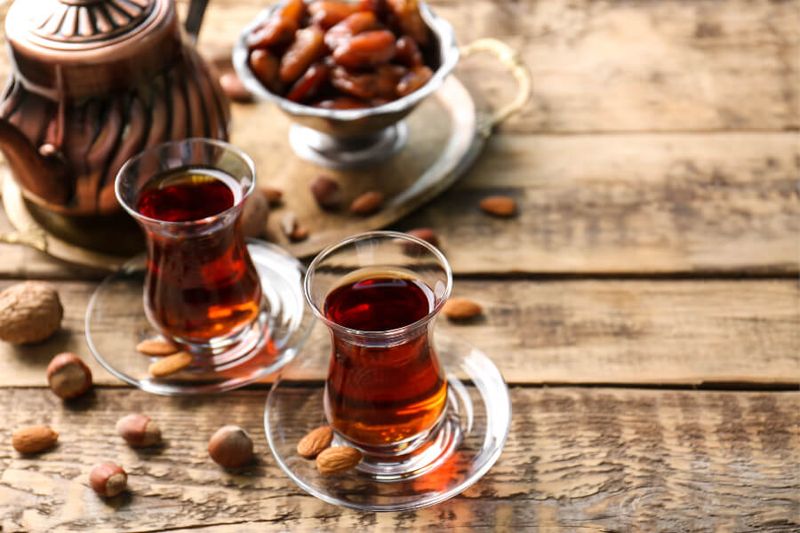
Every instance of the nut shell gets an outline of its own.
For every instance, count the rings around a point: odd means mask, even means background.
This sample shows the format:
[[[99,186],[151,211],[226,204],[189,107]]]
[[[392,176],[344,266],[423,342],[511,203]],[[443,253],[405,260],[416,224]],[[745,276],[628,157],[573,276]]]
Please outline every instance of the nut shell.
[[[362,460],[362,455],[360,451],[354,448],[348,447],[334,447],[323,450],[317,457],[316,466],[321,475],[331,475],[343,472],[355,467]]]
[[[47,378],[50,389],[58,396],[63,399],[71,399],[82,395],[88,391],[92,386],[92,374],[90,369],[78,356],[73,353],[66,352],[56,355],[50,362],[47,369]]]
[[[12,445],[19,453],[26,454],[33,454],[45,451],[53,447],[56,443],[59,437],[58,433],[46,425],[35,425],[21,428],[15,431],[12,436]]]
[[[227,425],[222,427],[216,431],[209,441],[208,446],[208,452],[212,459],[218,464],[226,468],[234,468],[243,466],[252,462],[254,458],[253,452],[254,448],[252,439],[246,431],[239,426],[231,425]]]
[[[57,290],[49,283],[29,281],[12,285],[0,293],[0,339],[13,344],[26,344],[40,342],[52,336],[60,327],[63,316],[63,310]]]
[[[89,480],[92,489],[98,494],[104,497],[112,497],[118,495],[126,489],[127,485],[127,474],[120,466],[112,462],[105,462],[95,466],[90,473]]]
[[[311,431],[307,434],[298,442],[297,449],[297,453],[302,457],[310,459],[315,457],[330,446],[333,438],[333,432],[331,426],[321,426]]]
[[[118,433],[131,447],[138,448],[153,446],[161,443],[162,437],[160,428],[149,416],[137,413],[127,415],[119,419],[116,424],[116,429]]]

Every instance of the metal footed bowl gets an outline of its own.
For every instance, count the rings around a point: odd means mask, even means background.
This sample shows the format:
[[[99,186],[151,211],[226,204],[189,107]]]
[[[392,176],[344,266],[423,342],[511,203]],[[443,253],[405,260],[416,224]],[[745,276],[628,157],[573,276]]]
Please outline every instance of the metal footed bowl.
[[[251,71],[248,64],[249,51],[245,40],[249,33],[274,13],[280,6],[276,5],[264,10],[241,32],[233,51],[233,64],[237,73],[249,91],[258,98],[273,102],[295,122],[289,135],[292,147],[299,156],[330,167],[341,168],[366,165],[380,161],[399,150],[405,143],[405,129],[400,121],[410,113],[423,100],[439,88],[458,62],[460,54],[452,26],[434,13],[426,4],[420,3],[421,14],[431,30],[438,46],[439,65],[430,81],[415,92],[386,104],[366,109],[335,110],[318,108],[296,103],[271,92],[264,87]]]

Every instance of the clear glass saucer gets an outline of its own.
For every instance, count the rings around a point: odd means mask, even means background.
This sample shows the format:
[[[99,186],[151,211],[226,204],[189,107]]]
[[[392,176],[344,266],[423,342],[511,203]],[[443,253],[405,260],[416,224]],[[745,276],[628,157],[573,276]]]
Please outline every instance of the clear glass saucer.
[[[316,350],[305,353],[283,369],[271,389],[265,409],[265,434],[276,461],[291,479],[307,492],[328,503],[364,511],[399,511],[417,509],[440,503],[459,494],[476,482],[490,469],[500,455],[509,430],[511,410],[508,388],[499,370],[484,352],[456,338],[446,337],[437,333],[435,342],[439,358],[447,374],[450,402],[447,415],[454,424],[458,439],[455,451],[438,459],[433,467],[410,479],[382,480],[367,471],[355,469],[333,476],[322,476],[317,472],[314,461],[302,458],[296,452],[297,442],[310,430],[326,423],[323,404],[326,371],[329,353]]]
[[[130,260],[118,271],[106,278],[95,291],[87,308],[85,323],[87,344],[97,361],[114,376],[147,392],[164,395],[191,395],[221,392],[241,387],[279,370],[294,358],[310,333],[315,319],[303,300],[302,284],[305,268],[301,263],[278,246],[257,240],[248,240],[247,246],[260,278],[266,305],[254,328],[241,342],[202,365],[193,365],[171,376],[156,379],[149,375],[148,366],[158,358],[143,356],[134,347],[141,341],[157,334],[146,318],[143,303],[145,256],[139,256]]]

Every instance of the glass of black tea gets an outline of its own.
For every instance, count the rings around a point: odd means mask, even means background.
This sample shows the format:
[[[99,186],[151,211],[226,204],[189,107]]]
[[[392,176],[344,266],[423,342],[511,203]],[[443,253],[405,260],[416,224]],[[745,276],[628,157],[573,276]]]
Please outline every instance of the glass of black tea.
[[[451,269],[443,254],[432,245],[403,233],[378,231],[357,235],[324,250],[310,264],[304,284],[306,298],[317,316],[330,329],[332,349],[324,394],[325,414],[340,443],[358,448],[365,456],[358,469],[379,479],[394,480],[422,475],[442,462],[458,443],[457,424],[448,424],[448,382],[436,353],[433,337],[435,318],[450,294],[452,283]]]
[[[144,301],[145,312],[149,321],[162,335],[184,347],[196,357],[219,354],[240,341],[258,327],[263,305],[262,290],[256,270],[245,245],[240,223],[243,203],[252,192],[256,182],[253,161],[245,154],[228,143],[207,139],[190,139],[155,146],[135,156],[122,167],[116,179],[116,194],[120,203],[142,227],[146,235],[147,249]]]

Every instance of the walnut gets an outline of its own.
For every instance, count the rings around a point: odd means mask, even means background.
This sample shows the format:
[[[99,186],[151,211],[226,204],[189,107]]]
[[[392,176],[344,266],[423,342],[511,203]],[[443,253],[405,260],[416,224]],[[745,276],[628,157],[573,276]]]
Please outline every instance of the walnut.
[[[0,339],[13,344],[26,344],[40,342],[50,337],[59,329],[63,315],[63,310],[58,293],[54,287],[48,283],[30,281],[12,285],[0,293]]]

